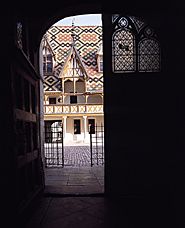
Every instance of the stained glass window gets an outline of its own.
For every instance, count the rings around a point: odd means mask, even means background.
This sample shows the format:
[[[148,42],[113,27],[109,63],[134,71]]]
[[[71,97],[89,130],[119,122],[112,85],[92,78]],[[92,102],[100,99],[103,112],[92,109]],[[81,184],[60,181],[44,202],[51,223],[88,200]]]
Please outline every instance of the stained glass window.
[[[113,71],[114,73],[129,72],[155,72],[160,71],[160,48],[159,43],[157,39],[157,36],[153,29],[150,27],[142,20],[136,17],[130,16],[124,16],[117,14],[112,16],[112,23],[113,27],[112,36],[112,59]]]

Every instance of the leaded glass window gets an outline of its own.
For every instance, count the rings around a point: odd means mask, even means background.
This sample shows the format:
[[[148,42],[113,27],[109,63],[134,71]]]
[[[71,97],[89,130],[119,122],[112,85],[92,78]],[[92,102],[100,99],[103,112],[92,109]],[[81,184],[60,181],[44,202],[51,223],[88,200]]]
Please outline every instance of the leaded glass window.
[[[130,71],[134,71],[135,69],[135,53],[134,42],[134,38],[133,34],[129,31],[125,30],[119,30],[118,32],[117,30],[113,36],[114,43],[113,41],[113,70],[116,72]]]
[[[145,71],[150,72],[148,71],[154,72],[159,70],[160,66],[159,51],[160,53],[158,42],[152,39],[145,39],[147,40],[142,40],[139,44],[139,71],[143,72]]]
[[[112,36],[112,59],[113,71],[114,73],[129,72],[156,72],[160,71],[160,48],[159,43],[157,39],[157,36],[153,29],[150,27],[142,20],[136,17],[130,16],[124,16],[117,14],[112,16],[112,23],[113,27]]]

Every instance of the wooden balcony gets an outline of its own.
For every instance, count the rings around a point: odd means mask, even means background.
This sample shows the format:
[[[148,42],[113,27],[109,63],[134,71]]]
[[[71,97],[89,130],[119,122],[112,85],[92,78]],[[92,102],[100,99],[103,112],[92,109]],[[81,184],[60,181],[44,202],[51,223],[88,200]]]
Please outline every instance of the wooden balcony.
[[[44,105],[44,113],[45,115],[58,114],[78,114],[97,113],[102,114],[103,112],[103,104],[62,104],[60,105],[57,104],[53,105]]]

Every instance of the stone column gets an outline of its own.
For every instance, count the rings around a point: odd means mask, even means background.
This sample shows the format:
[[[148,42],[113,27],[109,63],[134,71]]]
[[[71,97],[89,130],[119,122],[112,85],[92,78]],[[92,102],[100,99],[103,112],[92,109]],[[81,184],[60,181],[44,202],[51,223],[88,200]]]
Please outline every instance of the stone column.
[[[63,116],[63,138],[65,138],[66,134],[66,126],[67,116]]]
[[[74,86],[73,91],[75,95],[76,92],[76,82],[74,77],[73,79],[73,88]]]
[[[87,104],[88,95],[85,95],[85,104]]]
[[[87,116],[83,116],[84,122],[84,141],[86,141],[87,127]]]

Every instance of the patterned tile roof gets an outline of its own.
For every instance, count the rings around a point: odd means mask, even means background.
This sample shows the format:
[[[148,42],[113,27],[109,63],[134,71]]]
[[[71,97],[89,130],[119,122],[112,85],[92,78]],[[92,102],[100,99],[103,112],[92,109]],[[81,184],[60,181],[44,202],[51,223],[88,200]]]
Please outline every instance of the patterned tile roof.
[[[75,47],[80,55],[87,72],[89,76],[89,80],[87,82],[87,91],[102,91],[103,87],[103,74],[98,72],[97,60],[96,55],[99,49],[102,42],[102,26],[73,26],[75,27],[69,26],[52,26],[47,32],[46,34],[48,42],[55,55],[55,67],[53,76],[45,76],[45,91],[56,90],[61,90],[60,79],[58,78],[61,72],[69,52],[71,48],[72,38],[71,33],[72,35],[72,29],[74,29],[75,39]]]

